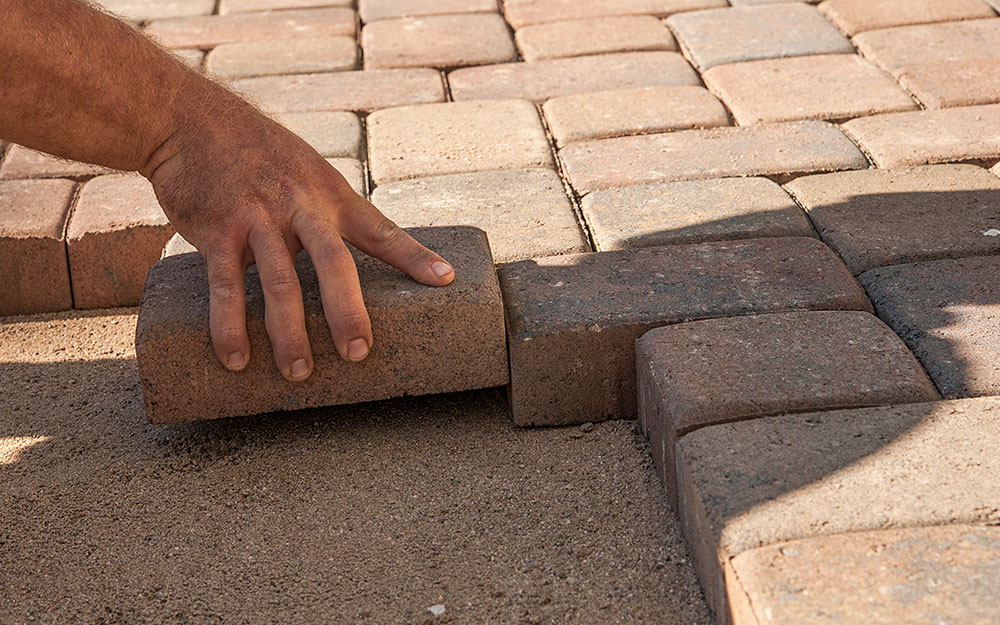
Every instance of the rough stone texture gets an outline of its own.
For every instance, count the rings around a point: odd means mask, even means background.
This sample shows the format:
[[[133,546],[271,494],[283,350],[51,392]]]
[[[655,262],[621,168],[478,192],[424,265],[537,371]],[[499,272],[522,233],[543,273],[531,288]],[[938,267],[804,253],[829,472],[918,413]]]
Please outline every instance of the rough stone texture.
[[[97,4],[112,13],[126,20],[137,22],[155,19],[207,15],[211,14],[215,6],[215,0],[98,0]]]
[[[883,0],[879,2],[871,2],[867,0],[826,0],[818,6],[819,10],[850,36],[865,31],[917,24],[995,17],[996,14],[984,0],[949,0],[945,2],[938,0]]]
[[[372,201],[382,212],[402,226],[438,226],[459,224],[478,227],[486,231],[496,263],[536,257],[590,251],[586,237],[581,228],[558,174],[549,169],[525,169],[457,174],[390,183],[379,187],[372,193]]]
[[[682,438],[677,445],[681,519],[709,605],[718,617],[728,617],[722,566],[728,559],[755,548],[797,539],[861,531],[958,523],[995,524],[1000,520],[996,505],[1000,492],[996,476],[1000,468],[1000,456],[994,452],[1000,441],[1000,404],[994,398],[770,417],[703,428]]]
[[[605,0],[506,0],[505,11],[508,20],[514,28],[519,29],[528,25],[549,22],[588,18],[648,14],[663,17],[676,12],[687,11],[726,6],[726,0],[616,0],[612,3]]]
[[[517,53],[506,23],[499,14],[490,13],[428,16],[377,21],[364,26],[361,35],[365,68],[370,69],[429,66],[443,68],[515,61]]]
[[[678,14],[668,18],[666,22],[693,63],[702,70],[721,64],[772,58],[855,52],[850,41],[814,7],[799,3],[790,2],[756,6],[736,7]]]
[[[75,307],[80,309],[134,306],[139,303],[148,270],[161,257],[161,250],[174,233],[155,196],[152,187],[146,179],[134,174],[113,174],[92,179],[83,185],[68,224],[66,235],[69,264]]]
[[[952,161],[993,160],[1000,158],[1000,105],[985,105],[955,109],[893,113],[852,120],[842,125],[843,130],[856,139],[878,167],[890,168],[911,165],[921,165]]]
[[[276,120],[281,124],[299,136],[325,157],[340,157],[359,158],[362,153],[363,131],[360,121],[355,114],[348,112],[330,112],[312,111],[310,112],[293,112],[276,115]]]
[[[366,195],[366,176],[363,163],[357,159],[347,158],[327,158],[326,160],[344,176],[354,191],[363,196]]]
[[[876,267],[947,258],[1000,254],[1000,237],[984,236],[984,232],[1000,226],[997,204],[1000,199],[1000,180],[984,169],[971,165],[933,165],[924,167],[887,170],[876,169],[801,177],[787,184],[787,188],[807,211],[824,241],[840,255],[854,275]]]
[[[657,18],[648,15],[632,16],[605,17],[540,24],[525,27],[515,32],[515,39],[525,61],[529,61],[616,52],[632,51],[677,50],[676,43],[671,33]]]
[[[361,20],[366,23],[378,20],[429,15],[475,13],[494,13],[498,12],[497,0],[358,0],[358,7]]]
[[[720,240],[793,236],[815,237],[815,233],[806,215],[778,184],[763,178],[718,179],[656,183],[592,192],[581,200],[582,209],[597,248],[601,251]]]
[[[506,313],[511,367],[510,397],[515,423],[522,425],[552,425],[636,417],[635,340],[651,328],[696,319],[807,309],[839,309],[870,310],[870,305],[855,281],[827,247],[813,238],[782,238],[710,243],[543,258],[508,264],[499,269]]]
[[[853,40],[864,54],[891,73],[928,108],[940,108],[997,102],[1000,98],[1000,19],[988,19],[915,26],[862,33]]]
[[[551,132],[558,145],[564,145],[572,142],[627,135],[663,132],[682,129],[703,128],[729,125],[728,113],[722,103],[704,88],[691,86],[653,87],[571,95],[551,99],[542,106]]]
[[[211,48],[219,44],[270,39],[284,39],[292,37],[354,36],[356,32],[356,14],[352,9],[341,7],[245,13],[221,16],[215,15],[158,20],[154,21],[146,28],[146,32],[168,48]]]
[[[1000,289],[996,277],[1000,267],[1000,257],[992,256],[926,262],[876,269],[862,274],[859,279],[867,290],[880,315],[905,341],[921,361],[944,396],[950,398],[1000,394],[1000,328],[997,321],[1000,307]]]
[[[246,95],[265,110],[274,113],[294,111],[329,110],[370,111],[385,108],[424,103],[444,102],[445,92],[440,72],[427,68],[324,73],[250,78],[235,81],[234,88]]]
[[[307,256],[302,255],[297,265],[304,296],[307,324],[316,370],[306,382],[295,384],[284,380],[274,366],[263,318],[263,297],[253,269],[248,272],[247,321],[252,357],[244,372],[228,372],[218,362],[210,343],[208,317],[208,290],[203,259],[197,254],[166,257],[151,270],[136,329],[136,352],[147,416],[150,423],[167,423],[370,401],[405,395],[420,395],[503,385],[508,379],[500,292],[485,234],[470,227],[411,230],[416,239],[447,257],[456,269],[456,281],[447,287],[423,286],[384,264],[357,252],[355,256],[375,339],[370,355],[360,363],[343,362],[334,346],[322,308],[315,272]]]
[[[64,230],[70,201],[76,186],[74,182],[67,180],[18,180],[0,182],[0,315],[8,315],[69,309],[73,304],[65,249]]]
[[[602,189],[658,181],[746,176],[766,176],[867,168],[868,160],[840,129],[826,122],[804,121],[779,123],[745,127],[682,131],[673,133],[613,138],[572,144],[560,150],[560,156],[570,181],[579,194]]]
[[[1000,528],[959,525],[866,532],[804,539],[750,551],[734,558],[727,567],[728,591],[736,625],[798,625],[802,623],[854,623],[930,625],[957,623],[989,625],[1000,611]]]
[[[9,148],[3,161],[0,165],[0,180],[39,178],[81,177],[112,172],[109,168],[59,158],[45,153],[36,151],[13,143]]]
[[[334,36],[327,37],[280,39],[224,44],[213,49],[206,58],[206,69],[210,72],[228,78],[239,78],[255,76],[352,70],[358,67],[358,49],[353,37]]]
[[[521,98],[539,102],[559,96],[583,93],[653,86],[702,85],[697,74],[680,54],[672,52],[630,52],[624,53],[547,60],[530,63],[512,63],[459,69],[448,73],[453,100],[509,98]]]
[[[550,147],[537,111],[530,102],[514,100],[490,100],[486,101],[456,102],[406,107],[377,111],[367,118],[370,169],[373,183],[378,185],[395,180],[417,177],[495,169],[512,169],[553,165]]]
[[[755,61],[715,66],[702,75],[707,86],[726,103],[737,123],[742,125],[802,119],[836,120],[881,113],[913,110],[918,108],[914,101],[890,76],[868,61],[855,54],[838,54]]]
[[[773,415],[820,410],[933,401],[941,398],[917,360],[892,330],[870,313],[850,311],[809,311],[698,321],[650,330],[635,343],[639,396],[645,398],[638,417],[649,437],[655,462],[670,498],[676,502],[675,444],[682,436],[706,426]]]
[[[219,0],[219,15],[225,15],[237,13],[283,9],[299,9],[335,6],[354,7],[354,0]]]

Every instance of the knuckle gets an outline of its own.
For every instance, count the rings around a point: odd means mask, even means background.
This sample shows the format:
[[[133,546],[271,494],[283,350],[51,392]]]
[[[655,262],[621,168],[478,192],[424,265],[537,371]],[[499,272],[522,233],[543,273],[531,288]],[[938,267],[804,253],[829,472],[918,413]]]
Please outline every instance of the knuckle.
[[[373,240],[376,245],[382,247],[388,247],[393,245],[399,240],[403,234],[402,230],[397,224],[383,215],[372,231]]]
[[[336,269],[350,268],[353,264],[353,257],[346,245],[341,244],[331,244],[320,246],[318,250],[310,253],[315,263],[325,267]]]
[[[244,285],[236,280],[231,278],[216,278],[210,281],[209,289],[210,293],[210,300],[227,301],[235,299],[243,295]]]
[[[267,280],[263,283],[265,288],[272,294],[280,297],[297,295],[300,289],[298,277],[294,270],[290,268],[284,268],[275,271],[269,275]]]

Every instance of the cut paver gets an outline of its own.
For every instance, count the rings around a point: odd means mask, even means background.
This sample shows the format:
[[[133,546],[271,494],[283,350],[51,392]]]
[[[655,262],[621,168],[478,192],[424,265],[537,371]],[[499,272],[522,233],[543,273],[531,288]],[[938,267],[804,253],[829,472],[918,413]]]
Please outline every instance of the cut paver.
[[[813,238],[778,238],[685,245],[540,258],[503,265],[499,271],[506,312],[511,370],[510,399],[516,425],[554,425],[636,417],[635,340],[651,328],[698,319],[807,309],[870,310],[870,304],[845,267],[826,246]]]
[[[733,559],[727,567],[728,591],[736,625],[793,625],[815,622],[818,614],[824,623],[906,623],[912,625],[936,625],[942,623],[991,624],[1000,610],[1000,566],[1000,528],[957,525],[854,533],[798,540],[746,552]]]
[[[755,61],[715,66],[702,75],[707,86],[727,104],[736,122],[742,125],[802,119],[836,120],[880,113],[916,110],[918,106],[893,78],[868,61],[855,54],[836,54]]]
[[[431,66],[444,68],[514,61],[517,53],[506,23],[498,13],[479,14],[441,15],[376,21],[365,25],[361,34],[361,43],[364,50],[364,65],[369,69]]]
[[[258,77],[242,79],[234,82],[234,88],[246,95],[265,110],[274,113],[294,111],[329,110],[370,111],[385,108],[424,103],[442,102],[446,99],[441,73],[429,68],[408,69],[375,70]]]
[[[353,37],[335,36],[326,37],[262,40],[258,41],[223,44],[213,49],[206,58],[206,69],[212,73],[229,78],[238,78],[254,76],[352,70],[358,66],[358,47]]]
[[[475,13],[497,13],[499,9],[496,0],[358,0],[358,9],[362,21],[366,23],[388,19],[429,15]]]
[[[219,14],[224,15],[247,12],[264,11],[279,9],[299,9],[335,6],[354,7],[354,0],[219,0]]]
[[[199,254],[168,256],[153,267],[144,293],[136,334],[136,353],[148,420],[152,423],[167,423],[370,401],[406,395],[420,395],[503,385],[508,379],[501,298],[485,233],[469,227],[410,230],[419,241],[447,257],[455,269],[456,280],[447,287],[422,286],[396,270],[359,252],[355,257],[375,340],[368,358],[355,364],[341,360],[323,313],[315,269],[303,253],[296,265],[303,292],[307,327],[316,367],[309,380],[297,384],[286,381],[275,368],[264,324],[262,293],[254,269],[248,271],[247,321],[252,357],[245,371],[229,373],[218,361],[210,343],[208,288],[204,263]]]
[[[680,131],[672,133],[612,138],[572,144],[561,149],[559,153],[570,181],[579,193],[656,181],[749,176],[767,176],[867,168],[868,161],[851,140],[836,126],[819,121],[777,123],[743,127]]]
[[[551,150],[536,108],[530,102],[518,100],[490,100],[486,101],[454,102],[388,109],[372,113],[367,119],[370,173],[375,184],[416,177],[486,170],[550,166],[553,162]]]
[[[697,74],[680,54],[672,52],[629,52],[623,53],[544,60],[530,63],[513,63],[456,69],[448,74],[452,97],[456,100],[507,98],[521,98],[539,102],[555,97],[573,94],[653,86],[702,85]]]
[[[657,18],[647,15],[635,15],[574,20],[526,26],[515,33],[515,38],[524,60],[529,61],[606,53],[630,51],[677,50],[676,43],[671,33]]]
[[[531,24],[577,19],[626,15],[641,15],[645,14],[664,17],[676,12],[687,11],[726,6],[726,0],[618,0],[611,2],[604,0],[505,0],[505,12],[508,20],[514,28],[518,29]]]
[[[147,27],[146,32],[168,48],[211,48],[219,44],[270,39],[284,39],[293,37],[354,36],[356,32],[356,14],[352,9],[341,7],[245,13],[221,16],[217,15],[156,20]]]
[[[996,278],[1000,269],[1000,257],[990,256],[925,262],[876,269],[861,275],[859,279],[867,290],[879,314],[903,339],[919,358],[941,392],[946,398],[993,395],[1000,395],[1000,327],[997,320],[1000,307],[1000,290]]]
[[[366,195],[366,177],[363,164],[361,161],[351,158],[326,158],[327,162],[329,163],[342,174],[354,191],[362,196]]]
[[[0,166],[0,180],[35,178],[71,178],[89,176],[111,172],[112,170],[100,166],[63,159],[16,144],[11,144]]]
[[[996,505],[1000,492],[996,478],[1000,462],[995,450],[1000,441],[1000,403],[995,399],[974,399],[769,417],[708,427],[684,436],[677,445],[681,519],[708,602],[721,623],[729,620],[722,566],[735,556],[757,548],[798,539],[864,531],[961,523],[995,525],[1000,519]]]
[[[559,176],[552,169],[532,169],[492,171],[457,174],[390,183],[379,187],[372,193],[372,202],[385,214],[402,226],[437,226],[458,224],[479,227],[487,233],[496,262],[506,262],[536,257],[591,251]]]
[[[979,161],[1000,159],[1000,105],[983,105],[951,109],[892,113],[851,120],[842,125],[843,130],[856,139],[877,166],[887,168],[914,165],[921,165],[953,161]]]
[[[128,20],[136,22],[155,19],[207,15],[211,14],[215,7],[215,0],[98,0],[97,4],[116,15]]]
[[[764,59],[822,54],[853,53],[854,49],[849,40],[814,7],[796,2],[788,2],[757,6],[735,7],[677,14],[665,20],[678,41],[694,64],[702,70],[721,64]]]
[[[729,125],[729,117],[723,104],[704,88],[692,86],[653,87],[579,94],[554,98],[545,103],[542,108],[557,144],[564,145],[573,142],[618,136],[662,132],[684,129],[716,127]]]
[[[156,198],[153,188],[145,178],[134,174],[114,174],[94,178],[83,185],[68,224],[66,238],[75,307],[81,309],[134,306],[139,303],[148,270],[159,259],[164,246],[174,233]]]
[[[825,0],[817,8],[836,24],[847,34],[852,36],[863,31],[918,24],[995,17],[996,14],[984,0],[949,0],[945,3],[938,0],[883,0],[879,2],[873,2],[866,0]]]
[[[1000,237],[983,236],[983,232],[1000,226],[997,204],[1000,199],[1000,180],[984,169],[971,165],[933,165],[923,167],[886,170],[876,169],[801,177],[789,183],[787,188],[807,211],[824,241],[840,254],[853,274],[859,274],[875,267],[946,258],[1000,254]]]
[[[715,424],[787,413],[933,401],[941,398],[916,358],[894,332],[871,313],[851,311],[807,311],[698,321],[650,330],[635,343],[639,396],[645,398],[638,417],[651,442],[654,460],[670,499],[676,501],[675,445],[679,438],[697,429]]]
[[[723,240],[793,236],[814,237],[815,233],[806,215],[780,186],[766,178],[730,178],[656,183],[596,191],[585,196],[581,201],[583,212],[598,250],[602,251]]]
[[[70,202],[77,184],[68,180],[15,180],[0,182],[0,315],[23,314],[70,309],[73,305],[65,247],[64,230]]]
[[[299,136],[325,157],[341,157],[360,158],[361,148],[363,137],[361,122],[355,114],[348,112],[332,112],[313,111],[284,113],[274,116],[278,122]]]

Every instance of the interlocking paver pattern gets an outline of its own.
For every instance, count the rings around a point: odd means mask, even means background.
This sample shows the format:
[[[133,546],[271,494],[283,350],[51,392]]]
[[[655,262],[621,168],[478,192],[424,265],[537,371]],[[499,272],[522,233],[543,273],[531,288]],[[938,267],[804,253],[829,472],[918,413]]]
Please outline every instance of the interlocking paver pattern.
[[[362,149],[363,133],[361,123],[355,114],[348,112],[331,112],[313,111],[284,113],[274,116],[278,122],[299,136],[325,157],[340,157],[359,158]]]
[[[353,37],[336,36],[330,37],[279,39],[224,44],[214,48],[206,57],[206,68],[209,72],[229,78],[239,78],[255,76],[354,70],[358,64],[358,47]]]
[[[506,24],[499,14],[459,14],[383,20],[366,24],[361,33],[361,44],[363,48],[365,68],[434,67],[445,68],[506,62],[516,60],[517,53]]]
[[[527,26],[517,31],[515,37],[522,56],[527,61],[627,51],[677,50],[676,43],[670,31],[655,17],[647,15],[606,17],[556,22]]]
[[[151,22],[146,31],[167,48],[210,48],[220,44],[254,40],[345,35],[354,36],[356,29],[356,13],[351,9],[341,7],[246,13],[223,16],[204,16],[158,20]]]
[[[358,0],[358,9],[362,21],[366,23],[387,19],[428,15],[498,12],[497,0]]]
[[[868,0],[826,0],[817,7],[847,34],[852,36],[860,32],[908,25],[995,17],[997,13],[983,0],[882,0],[878,2],[872,2]]]
[[[506,17],[514,28],[520,28],[527,25],[548,22],[597,17],[606,17],[622,15],[645,15],[666,16],[676,12],[687,11],[726,6],[726,0],[618,0],[611,2],[604,0],[506,0],[505,5]]]

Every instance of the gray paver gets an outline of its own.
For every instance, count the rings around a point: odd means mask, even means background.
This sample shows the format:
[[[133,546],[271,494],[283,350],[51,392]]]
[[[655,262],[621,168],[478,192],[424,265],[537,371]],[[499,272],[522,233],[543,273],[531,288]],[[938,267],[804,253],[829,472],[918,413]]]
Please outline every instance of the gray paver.
[[[362,149],[363,134],[360,120],[355,114],[348,112],[324,112],[314,111],[285,113],[274,116],[278,122],[299,136],[325,157],[339,157],[360,158]]]

